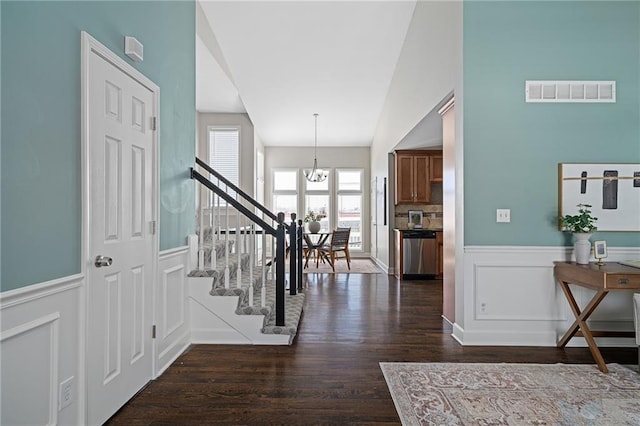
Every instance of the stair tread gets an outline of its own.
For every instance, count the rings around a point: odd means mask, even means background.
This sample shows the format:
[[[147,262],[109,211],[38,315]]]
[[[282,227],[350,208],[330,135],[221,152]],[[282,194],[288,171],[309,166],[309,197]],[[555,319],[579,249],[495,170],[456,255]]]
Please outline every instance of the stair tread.
[[[190,277],[209,277],[216,278],[223,277],[227,264],[223,256],[216,265],[215,269],[209,267],[201,270],[193,270],[187,275]],[[235,272],[237,268],[238,253],[230,253],[229,256],[229,263],[228,263],[231,275],[235,278]],[[248,268],[248,264],[250,259],[248,254],[244,253],[240,254],[242,269]]]
[[[248,272],[250,259],[248,254],[229,253],[229,286],[225,286],[225,271],[227,263],[224,249],[226,244],[224,240],[211,241],[211,233],[205,233],[205,243],[200,247],[204,250],[205,262],[205,268],[201,270],[193,270],[187,276],[195,278],[212,278],[210,295],[215,296],[238,296],[238,303],[234,313],[238,315],[263,315],[264,319],[261,333],[268,334],[287,335],[291,336],[290,344],[297,331],[303,309],[305,294],[300,292],[292,297],[286,289],[285,298],[285,326],[276,326],[275,301],[275,284],[272,279],[267,279],[265,285],[266,291],[264,307],[261,303],[262,281],[262,273],[263,267],[257,265],[253,270],[253,276],[249,281]],[[210,268],[210,254],[215,243],[216,253],[216,268]],[[238,259],[240,259],[242,278],[240,287],[237,286],[237,271]],[[251,280],[253,284],[253,306],[249,306],[249,291]],[[229,239],[229,248],[233,247],[234,241]]]
[[[285,326],[276,326],[275,309],[275,285],[272,280],[267,280],[266,285],[265,306],[261,305],[261,296],[262,268],[257,266],[254,270],[254,306],[249,306],[249,280],[245,278],[240,288],[231,285],[228,289],[223,286],[212,288],[210,294],[213,296],[238,296],[238,305],[234,313],[241,315],[264,315],[264,319],[262,333],[267,334],[279,334],[296,335],[304,301],[304,293],[299,293],[293,296],[287,290],[285,294]]]

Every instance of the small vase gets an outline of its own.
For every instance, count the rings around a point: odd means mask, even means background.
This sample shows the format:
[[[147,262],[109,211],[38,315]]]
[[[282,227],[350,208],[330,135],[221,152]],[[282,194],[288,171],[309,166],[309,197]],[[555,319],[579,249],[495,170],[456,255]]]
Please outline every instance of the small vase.
[[[592,234],[590,233],[574,233],[574,253],[576,260],[576,264],[588,264],[590,259],[591,251],[591,244],[589,240]]]
[[[316,221],[310,221],[308,225],[309,232],[315,234],[319,232],[321,228],[321,226],[320,222]]]

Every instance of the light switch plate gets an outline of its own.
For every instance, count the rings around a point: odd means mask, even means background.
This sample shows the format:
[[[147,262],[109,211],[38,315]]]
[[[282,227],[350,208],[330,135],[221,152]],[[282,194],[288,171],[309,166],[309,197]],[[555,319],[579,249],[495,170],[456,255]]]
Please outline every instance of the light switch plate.
[[[496,212],[496,222],[501,223],[509,223],[510,221],[510,209],[497,209]]]

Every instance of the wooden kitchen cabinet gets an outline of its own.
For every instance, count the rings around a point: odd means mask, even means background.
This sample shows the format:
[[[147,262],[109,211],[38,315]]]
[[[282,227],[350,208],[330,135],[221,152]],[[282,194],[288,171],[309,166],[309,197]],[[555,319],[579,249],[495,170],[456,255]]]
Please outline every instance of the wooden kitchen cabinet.
[[[396,151],[396,181],[395,204],[424,204],[429,202],[431,193],[429,178],[429,171],[430,157],[423,151]]]
[[[442,155],[433,155],[429,157],[430,162],[429,165],[429,179],[431,183],[443,183],[443,159]]]
[[[437,258],[436,265],[436,275],[439,279],[443,277],[443,261],[444,257],[443,244],[443,232],[437,230],[436,235]]]

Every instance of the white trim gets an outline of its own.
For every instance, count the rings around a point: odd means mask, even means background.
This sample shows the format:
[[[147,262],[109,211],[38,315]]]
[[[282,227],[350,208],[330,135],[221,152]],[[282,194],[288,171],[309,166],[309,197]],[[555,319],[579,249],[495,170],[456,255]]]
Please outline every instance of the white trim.
[[[465,246],[463,266],[464,276],[461,298],[462,312],[457,313],[452,335],[461,345],[555,346],[559,338],[573,322],[573,316],[565,297],[553,278],[553,262],[571,260],[572,247],[559,246]],[[590,318],[589,322],[596,330],[627,331],[633,329],[632,303],[626,303],[632,292],[614,292],[606,298]],[[640,257],[640,247],[610,247],[607,263]],[[600,346],[632,346],[632,339],[595,338]],[[593,291],[577,286],[573,291],[578,304],[583,307],[592,297]],[[585,346],[584,339],[571,339],[568,346]]]
[[[59,422],[57,417],[58,409],[58,395],[59,357],[59,326],[60,312],[55,312],[9,329],[0,333],[0,343],[6,340],[48,324],[50,325],[49,340],[49,349],[50,353],[49,364],[50,377],[49,375],[49,420],[47,425],[55,425]]]
[[[187,296],[187,288],[186,271],[190,256],[189,245],[163,252],[159,260],[159,271],[158,296],[155,308],[156,316],[156,337],[155,342],[158,351],[155,377],[161,375],[177,357],[181,355],[191,343],[191,331],[189,307],[189,302]],[[181,317],[181,324],[169,333],[166,324],[169,317],[173,319]],[[166,292],[169,286],[172,287],[172,301],[169,306],[166,302]],[[175,275],[167,276],[167,271],[183,269],[183,274]],[[178,291],[181,296],[175,296]],[[183,300],[177,300],[178,297]]]
[[[445,102],[438,111],[438,115],[442,115],[446,114],[449,110],[455,106],[455,97],[452,93],[450,97],[446,102],[445,100]]]
[[[189,245],[183,245],[185,246],[181,246],[174,248],[161,251],[160,251],[159,255],[159,259],[161,260],[165,260],[167,259],[185,254],[189,252]]]
[[[0,310],[17,305],[35,300],[80,287],[84,278],[84,274],[77,274],[60,278],[16,289],[0,293]]]
[[[162,375],[174,362],[179,357],[184,353],[191,344],[191,330],[187,330],[186,332],[181,335],[179,339],[177,339],[163,351],[159,354],[158,359],[162,360],[166,355],[177,347],[178,347],[173,356],[172,356],[162,365],[158,366],[158,371],[155,372],[154,379]]]
[[[162,291],[162,299],[164,303],[162,307],[162,327],[160,339],[165,339],[175,331],[185,324],[185,319],[184,304],[180,303],[179,320],[169,328],[168,319],[168,315],[169,309],[168,304],[173,302],[169,300],[168,289],[170,285],[170,276],[174,274],[179,278],[179,282],[173,284],[176,284],[182,289],[181,294],[181,300],[185,301],[187,297],[185,293],[186,288],[186,279],[187,273],[185,269],[185,263],[180,264],[166,269],[162,271],[161,287],[158,291]],[[158,356],[162,358],[162,353]],[[175,274],[179,272],[183,272],[180,274]]]
[[[390,275],[394,274],[392,268],[389,268],[389,266],[385,264],[381,260],[370,255],[370,258],[377,266],[381,268],[384,274]]]
[[[50,322],[57,321],[60,317],[59,312],[55,312],[12,328],[8,330],[0,332],[0,342],[41,326]]]
[[[152,130],[152,143],[153,147],[152,158],[152,220],[159,224],[159,209],[160,205],[159,188],[160,108],[160,88],[143,74],[86,32],[82,30],[81,35],[81,179],[82,204],[81,275],[86,276],[88,267],[91,263],[92,256],[90,252],[90,205],[91,201],[89,164],[91,160],[88,146],[90,137],[89,130],[89,64],[92,51],[97,54],[145,87],[153,93],[152,110],[151,116],[155,117],[156,123],[155,130]],[[84,319],[79,326],[79,371],[78,401],[80,405],[79,416],[80,423],[85,423],[88,412],[87,397],[87,374],[86,370],[87,332],[86,324],[88,319],[89,292],[85,290],[79,299],[79,317]],[[155,323],[158,273],[159,234],[160,230],[158,225],[155,233],[149,236],[153,239],[153,244],[150,269],[152,274],[153,295],[151,304],[153,323]],[[157,356],[157,346],[156,339],[152,339],[152,361],[150,379],[156,370]],[[91,284],[87,280],[87,286]]]
[[[480,254],[484,253],[491,254],[538,254],[559,256],[570,255],[574,248],[570,246],[464,246],[464,253],[474,254],[475,253]],[[640,256],[640,247],[607,247],[608,253],[610,258],[629,257],[634,258]]]

